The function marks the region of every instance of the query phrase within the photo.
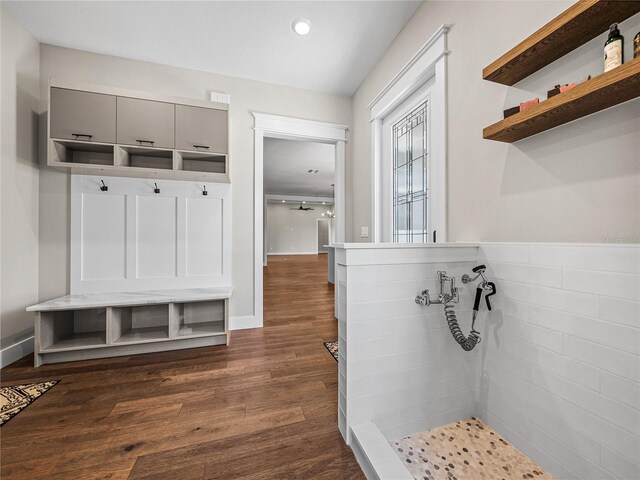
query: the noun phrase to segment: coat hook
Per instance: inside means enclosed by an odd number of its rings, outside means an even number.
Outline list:
[[[205,186],[204,184],[203,189],[202,195],[206,196],[208,195],[208,191],[206,189],[206,184]]]
[[[154,183],[155,187],[154,189],[154,193],[158,194],[160,193],[160,189],[158,188],[157,183]]]
[[[102,184],[100,187],[100,190],[104,192],[108,191],[108,187],[104,182],[104,180],[101,180]]]

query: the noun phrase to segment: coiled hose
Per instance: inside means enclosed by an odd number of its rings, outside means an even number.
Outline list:
[[[475,330],[475,311],[473,317],[471,330],[468,338],[463,334],[460,327],[454,310],[454,306],[449,302],[444,304],[444,309],[446,320],[452,335],[456,341],[466,351],[470,351],[481,341],[480,332]]]

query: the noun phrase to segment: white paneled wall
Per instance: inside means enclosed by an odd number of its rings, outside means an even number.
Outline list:
[[[496,308],[485,320],[482,330],[484,341],[480,346],[479,377],[479,414],[490,425],[547,468],[558,478],[603,479],[639,479],[640,475],[640,252],[639,246],[481,244],[479,260],[488,264],[488,274],[497,284]]]
[[[155,181],[147,179],[72,175],[71,220],[71,294],[205,287],[231,285],[231,193],[229,184],[187,182],[162,180],[157,182],[160,192],[154,193]],[[107,192],[100,189],[102,179],[108,187]],[[206,185],[207,195],[201,194]]]
[[[481,244],[476,248],[467,245],[435,246],[346,245],[337,249],[337,296],[340,340],[339,427],[349,443],[352,430],[357,437],[355,453],[362,451],[381,478],[402,478],[400,466],[380,442],[380,438],[392,439],[473,415],[477,415],[558,478],[583,479],[640,479],[640,246],[632,245]],[[498,285],[492,313],[481,312],[478,324],[483,340],[473,352],[464,352],[449,335],[441,305],[417,306],[413,297],[425,287],[437,293],[437,269],[460,276],[479,263],[487,264],[487,275]],[[463,299],[456,309],[464,333],[469,332],[471,290],[460,284]],[[385,437],[371,433],[373,424]]]

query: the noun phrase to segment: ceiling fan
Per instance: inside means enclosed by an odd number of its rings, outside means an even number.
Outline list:
[[[299,206],[300,207],[294,208],[290,208],[290,210],[305,211],[314,210],[314,208],[308,207],[303,207],[302,201]]]

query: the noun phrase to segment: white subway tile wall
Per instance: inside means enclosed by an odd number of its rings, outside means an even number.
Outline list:
[[[470,271],[479,252],[476,246],[455,248],[422,248],[337,250],[337,296],[340,342],[339,404],[343,410],[345,424],[339,427],[350,444],[351,426],[375,422],[387,439],[456,420],[462,415],[475,415],[476,378],[475,359],[458,348],[450,348],[450,333],[444,319],[442,306],[435,306],[428,309],[415,303],[414,298],[422,289],[429,288],[434,296],[438,295],[436,280],[438,270],[445,270],[459,279],[462,274]],[[472,300],[470,289],[460,283],[461,297],[458,308],[468,321]]]
[[[340,428],[348,442],[352,426],[373,423],[388,441],[476,414],[559,479],[640,479],[640,247],[612,245],[482,244],[478,247],[434,248],[373,249],[344,250],[338,257],[338,293],[340,345]],[[493,312],[479,316],[482,341],[473,352],[464,352],[451,337],[440,304],[427,307],[415,305],[413,298],[424,287],[437,296],[436,272],[443,269],[459,278],[479,262],[487,265],[487,274],[498,286]],[[469,332],[472,290],[460,283],[462,298],[456,308],[463,332]]]
[[[478,366],[479,414],[491,427],[509,438],[513,431],[519,436],[510,440],[559,478],[602,479],[639,479],[640,473],[640,248],[636,246],[580,245],[537,245],[479,244],[479,262],[487,262],[488,272],[497,284],[496,309],[484,318],[482,337],[495,336],[497,342],[481,344]],[[509,358],[518,358],[521,364],[515,367]]]

